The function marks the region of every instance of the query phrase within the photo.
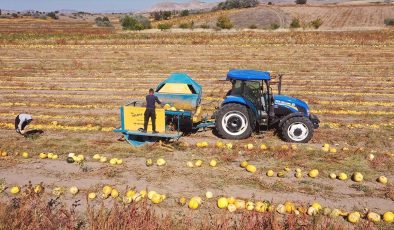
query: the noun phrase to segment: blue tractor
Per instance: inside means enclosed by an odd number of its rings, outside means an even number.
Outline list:
[[[281,80],[282,76],[279,76],[278,89],[278,95],[273,95],[270,85],[271,76],[269,72],[253,70],[230,70],[227,75],[227,80],[231,82],[232,88],[227,94],[220,106],[214,114],[215,122],[215,127],[218,133],[222,138],[235,140],[244,139],[250,137],[252,132],[272,128],[276,128],[281,137],[286,141],[300,143],[306,143],[312,138],[314,130],[319,127],[319,120],[316,115],[310,113],[309,106],[303,101],[289,96],[281,95]]]

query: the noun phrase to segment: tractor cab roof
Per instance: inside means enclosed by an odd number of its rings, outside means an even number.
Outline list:
[[[251,80],[269,80],[271,79],[270,74],[269,72],[260,71],[256,70],[248,70],[232,69],[234,70],[230,70],[227,75],[227,80],[242,80],[246,81]]]

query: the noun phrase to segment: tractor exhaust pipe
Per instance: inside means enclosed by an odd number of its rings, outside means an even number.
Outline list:
[[[278,95],[281,95],[282,82],[282,78],[284,74],[283,73],[279,73],[278,76],[279,76],[278,89]]]

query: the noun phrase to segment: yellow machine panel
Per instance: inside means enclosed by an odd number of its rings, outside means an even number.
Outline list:
[[[166,93],[183,94],[192,94],[192,93],[187,84],[179,83],[167,83],[158,91],[161,93]]]
[[[202,108],[199,104],[199,106],[197,106],[196,112],[194,114],[192,118],[193,123],[197,123],[201,121],[202,117],[201,114]]]
[[[124,107],[123,115],[124,123],[124,129],[132,131],[136,131],[144,126],[144,113],[146,109],[145,107],[125,106]],[[163,109],[156,109],[156,131],[163,133],[165,132],[165,110]],[[151,120],[149,120],[148,127],[148,132],[151,132],[152,130]]]

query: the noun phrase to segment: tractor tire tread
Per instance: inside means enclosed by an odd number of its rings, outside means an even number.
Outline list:
[[[302,117],[296,116],[298,117],[292,117],[285,121],[281,127],[279,128],[280,130],[281,137],[284,141],[289,142],[302,143],[306,143],[310,141],[313,136],[314,130],[312,122],[306,117]],[[301,122],[305,124],[307,126],[309,130],[308,129],[309,132],[307,137],[301,141],[295,141],[290,138],[287,131],[289,126],[295,122]]]
[[[215,126],[216,130],[221,137],[225,139],[238,140],[246,139],[246,138],[250,137],[253,131],[254,124],[253,123],[254,121],[253,116],[251,120],[250,115],[250,114],[247,107],[244,106],[239,104],[231,103],[232,104],[227,104],[222,107],[218,112],[216,118]],[[236,136],[228,134],[224,129],[222,125],[221,119],[222,120],[224,115],[230,111],[238,111],[242,113],[247,116],[248,120],[248,126],[245,132],[241,134]]]

